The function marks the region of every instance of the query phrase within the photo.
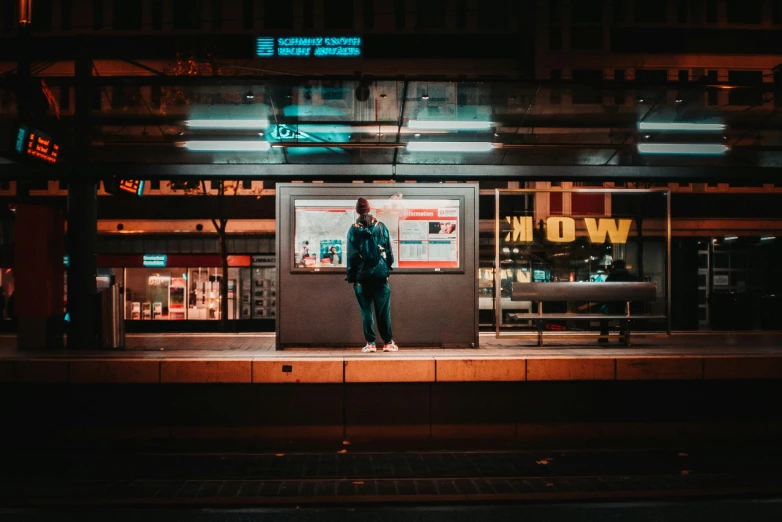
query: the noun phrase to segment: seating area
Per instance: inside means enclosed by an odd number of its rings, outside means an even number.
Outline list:
[[[511,301],[529,301],[537,304],[538,312],[529,317],[536,322],[538,335],[538,346],[543,346],[544,321],[577,320],[620,320],[620,334],[626,346],[630,346],[631,332],[631,321],[637,319],[654,319],[663,320],[667,319],[667,315],[642,313],[631,313],[631,302],[644,302],[648,303],[656,301],[657,288],[654,282],[614,282],[592,283],[571,282],[561,283],[546,283],[534,282],[530,283],[513,283]],[[600,303],[624,303],[624,313],[608,313],[544,312],[544,303],[563,302],[574,302],[581,301]]]

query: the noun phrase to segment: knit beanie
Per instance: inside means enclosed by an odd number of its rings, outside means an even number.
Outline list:
[[[356,206],[356,212],[360,215],[368,214],[370,212],[370,208],[368,200],[364,198],[358,198]]]

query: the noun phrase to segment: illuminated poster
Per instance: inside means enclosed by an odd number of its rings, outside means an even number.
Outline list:
[[[433,199],[369,199],[372,214],[388,228],[394,253],[394,268],[459,268],[460,216],[459,200]],[[346,266],[347,232],[358,216],[355,210],[355,200],[295,200],[295,250],[293,255],[295,267],[316,269]]]

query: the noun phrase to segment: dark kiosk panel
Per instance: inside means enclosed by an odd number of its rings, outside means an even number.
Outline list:
[[[347,247],[347,232],[358,216],[354,210],[359,196],[369,200],[372,214],[388,228],[394,255],[394,266],[390,276],[392,320],[395,340],[402,348],[425,347],[478,347],[478,186],[471,184],[277,184],[277,349],[291,347],[364,346],[360,315],[352,285],[346,281]]]

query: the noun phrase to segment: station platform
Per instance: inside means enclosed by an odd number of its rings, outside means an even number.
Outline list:
[[[357,348],[310,348],[275,350],[275,334],[128,334],[125,349],[88,351],[74,350],[22,350],[17,348],[15,335],[0,336],[0,382],[159,384],[177,383],[186,384],[223,383],[262,384],[307,383],[319,384],[560,381],[782,379],[782,332],[722,332],[718,333],[675,333],[671,335],[633,335],[633,346],[625,347],[612,338],[611,344],[597,344],[595,337],[548,337],[545,346],[537,347],[534,335],[524,338],[496,338],[494,333],[481,334],[479,349],[439,349],[402,346],[399,352],[364,354]]]

